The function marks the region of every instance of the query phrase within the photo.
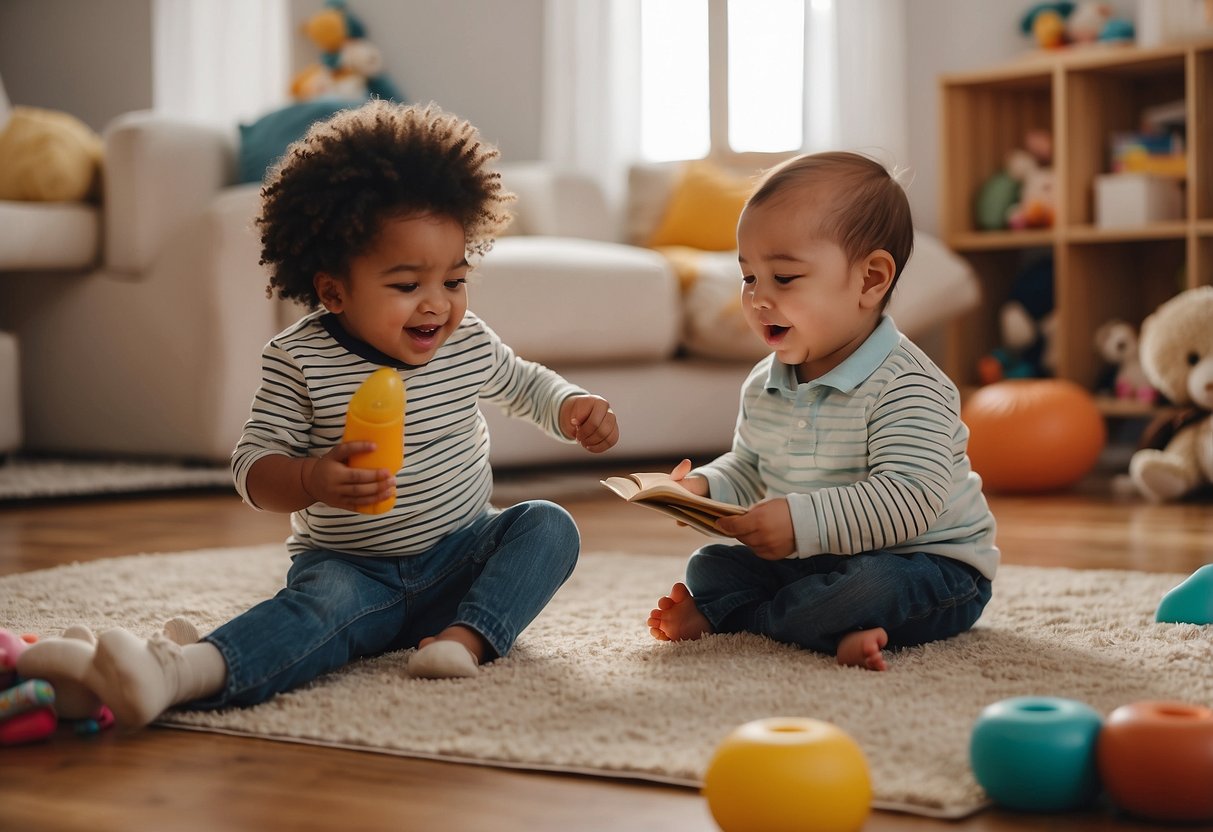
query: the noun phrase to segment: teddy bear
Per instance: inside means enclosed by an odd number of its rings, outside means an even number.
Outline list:
[[[1164,502],[1183,498],[1213,481],[1213,323],[1213,286],[1202,286],[1182,292],[1164,303],[1142,322],[1140,352],[1143,369],[1151,384],[1181,410],[1171,421],[1170,429],[1162,434],[1161,447],[1145,447],[1135,452],[1130,462],[1130,478],[1140,493],[1152,502]]]
[[[1100,389],[1110,390],[1117,399],[1134,400],[1151,404],[1157,400],[1157,392],[1150,383],[1142,366],[1139,353],[1139,338],[1136,328],[1125,320],[1113,319],[1104,323],[1095,331],[1094,344],[1097,352],[1109,366],[1106,381],[1099,385]]]

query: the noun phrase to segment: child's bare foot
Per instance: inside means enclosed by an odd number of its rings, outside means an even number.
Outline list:
[[[672,641],[697,639],[714,632],[709,622],[699,610],[685,584],[679,582],[674,585],[669,594],[659,599],[657,608],[652,610],[647,623],[654,639]]]
[[[848,633],[839,642],[836,654],[838,664],[862,667],[877,671],[888,670],[882,651],[888,640],[887,632],[881,627],[869,629]]]
[[[425,638],[420,641],[417,652],[411,658],[408,667],[410,675],[421,678],[453,678],[474,676],[488,649],[487,643],[480,634],[462,625],[451,625],[435,636]]]

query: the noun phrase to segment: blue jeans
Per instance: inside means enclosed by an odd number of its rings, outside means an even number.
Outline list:
[[[876,552],[845,556],[825,554],[802,559],[762,560],[744,545],[714,544],[694,552],[686,568],[687,582],[696,604],[716,632],[750,632],[833,655],[841,638],[852,631],[881,627],[888,633],[890,647],[909,646],[950,637],[972,627],[991,597],[991,582],[970,566],[946,557],[922,553],[910,555]]]
[[[573,518],[560,505],[532,500],[504,510],[490,509],[422,554],[398,557],[364,557],[316,549],[293,556],[284,589],[215,630],[204,639],[217,647],[227,662],[228,674],[225,688],[213,698],[191,702],[187,707],[197,709],[256,704],[342,666],[356,658],[412,646],[452,624],[464,625],[482,635],[491,649],[487,659],[506,655],[519,634],[539,613],[573,571],[581,543]]]

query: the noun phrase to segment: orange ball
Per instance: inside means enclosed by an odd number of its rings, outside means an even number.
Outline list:
[[[1058,379],[1013,379],[994,383],[977,390],[962,407],[962,418],[970,430],[968,452],[972,466],[991,492],[1026,493],[1056,490],[1073,485],[1092,470],[1106,442],[1106,426],[1091,394],[1075,383]]]

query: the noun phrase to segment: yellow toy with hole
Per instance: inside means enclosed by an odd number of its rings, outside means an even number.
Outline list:
[[[771,718],[745,723],[733,731],[719,744],[708,766],[703,791],[714,819],[724,832],[853,832],[861,828],[871,811],[872,788],[867,762],[858,744],[846,733],[831,723],[807,718]]]

